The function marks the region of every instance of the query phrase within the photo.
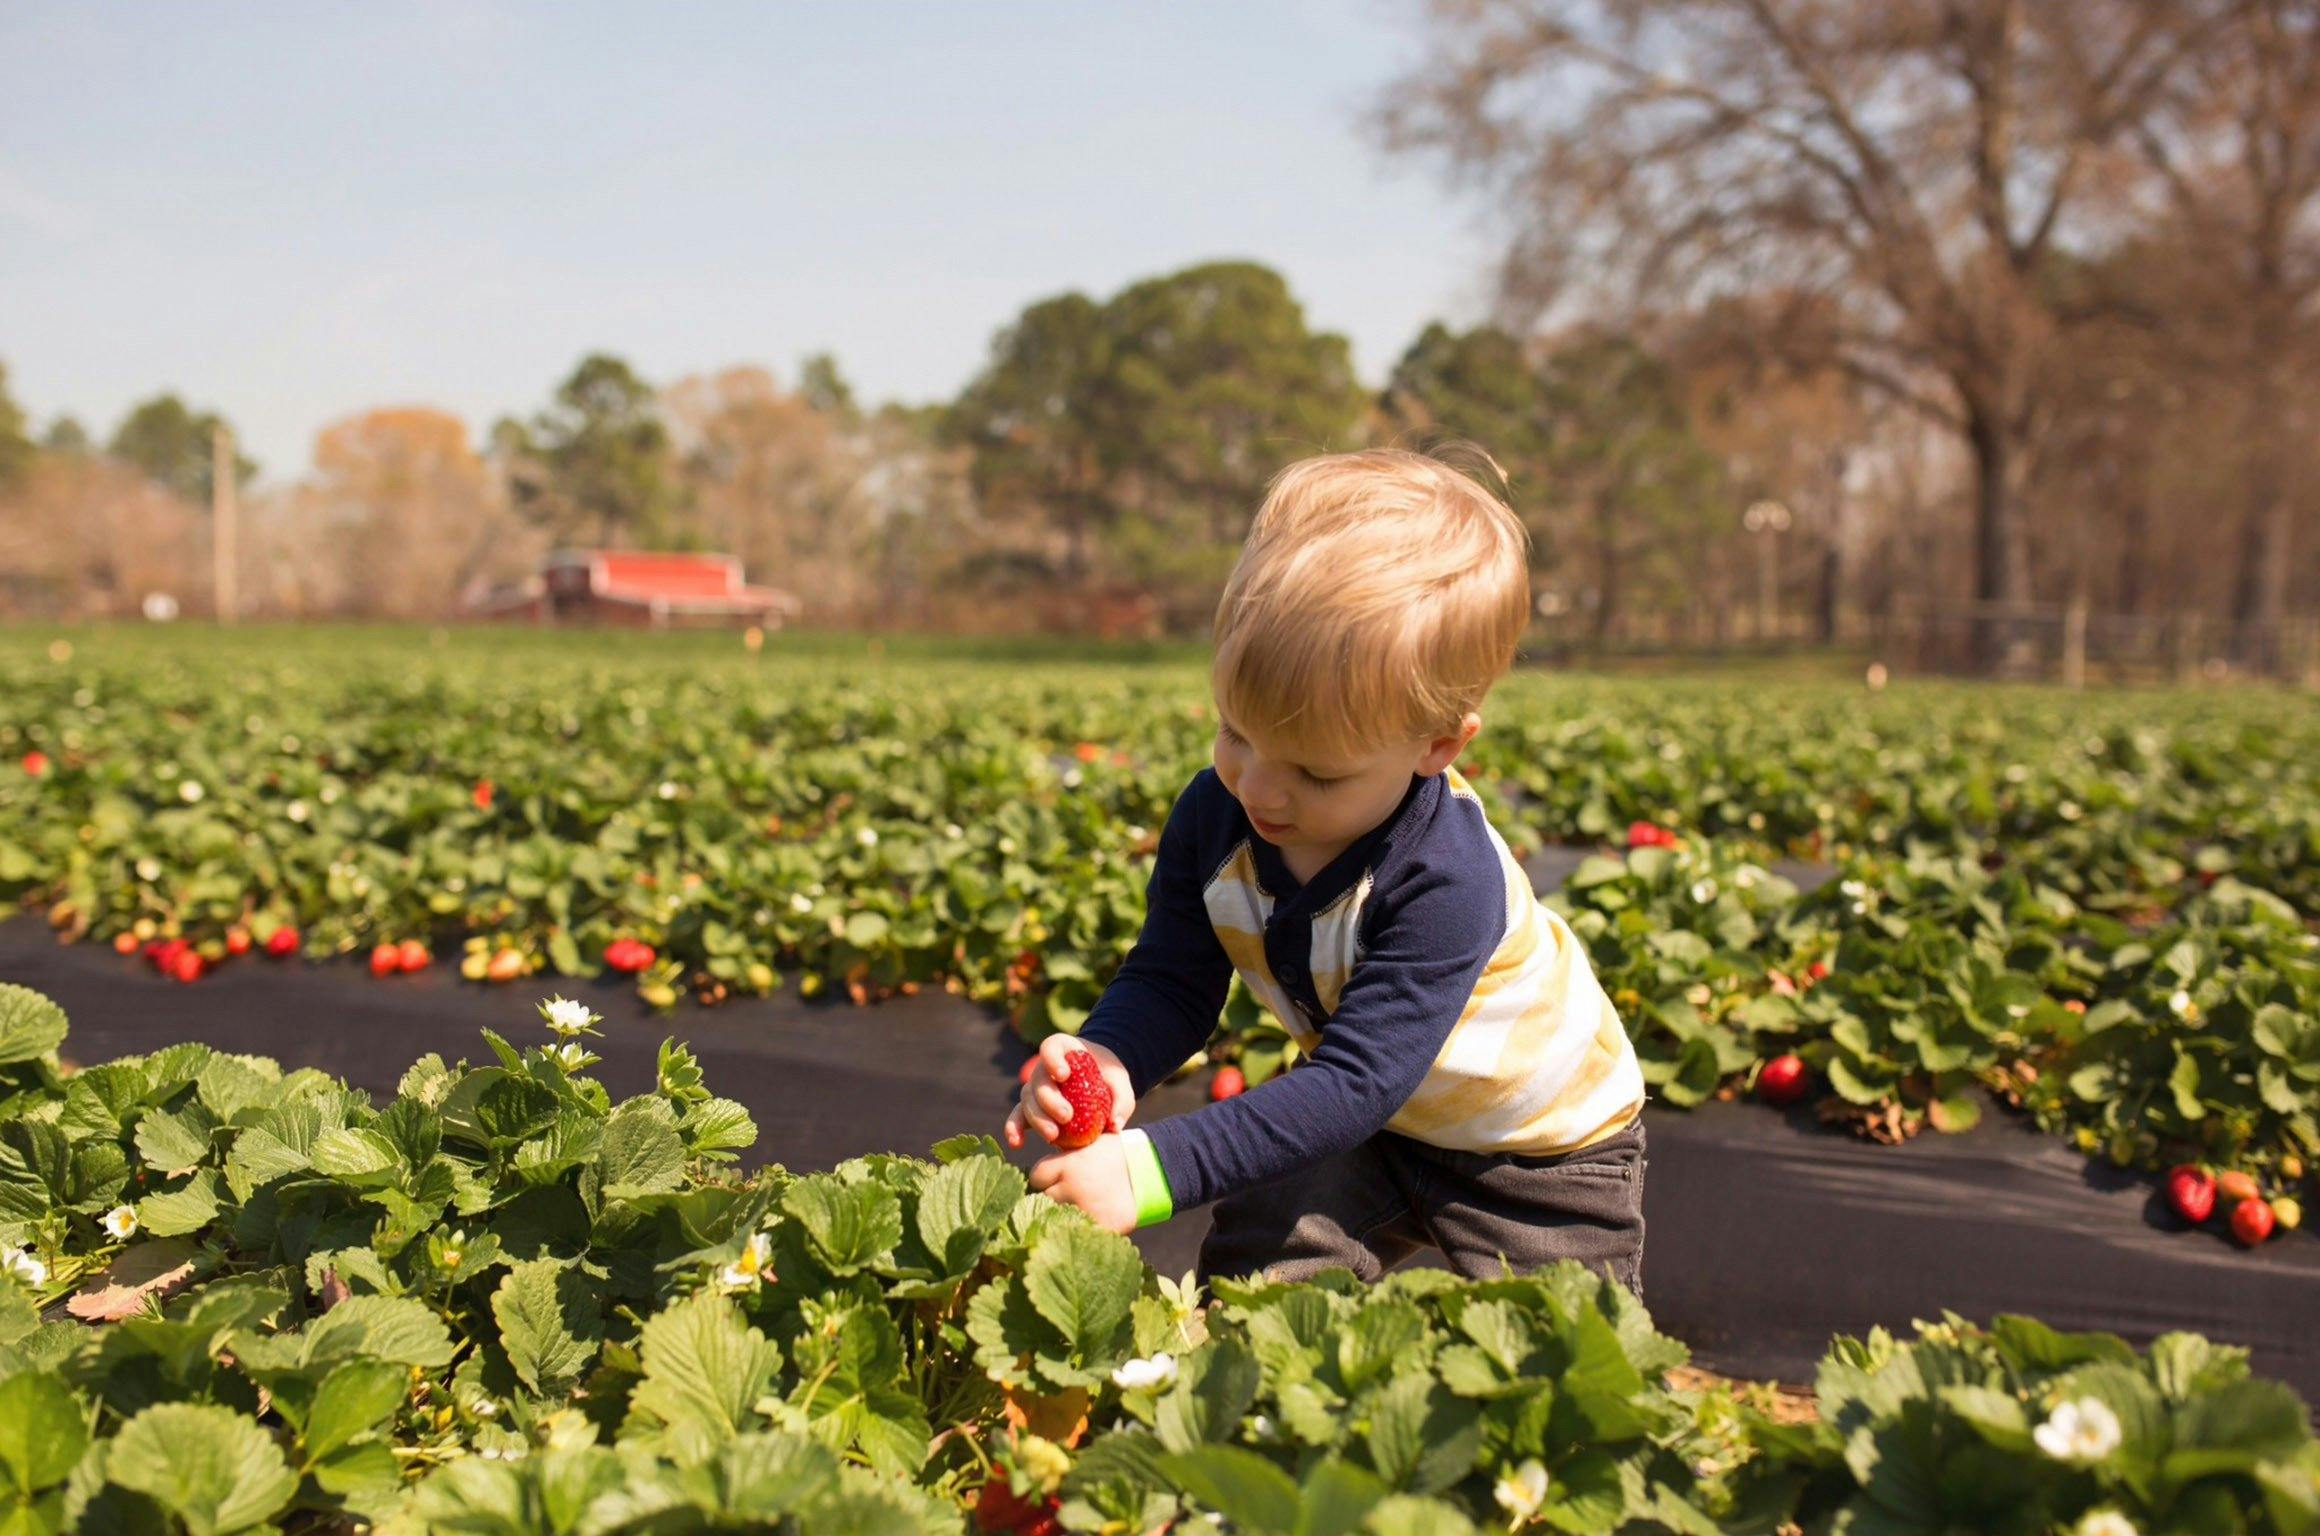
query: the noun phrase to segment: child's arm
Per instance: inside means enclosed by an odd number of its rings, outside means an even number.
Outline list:
[[[1240,1096],[1156,1123],[1143,1133],[1163,1172],[1171,1208],[1181,1211],[1286,1174],[1357,1145],[1383,1129],[1420,1086],[1473,999],[1475,984],[1502,939],[1508,914],[1504,876],[1494,858],[1484,865],[1421,872],[1374,911],[1376,941],[1355,965],[1320,1042],[1305,1063]]]
[[[1231,982],[1232,966],[1211,924],[1203,899],[1202,832],[1206,802],[1225,791],[1206,768],[1179,795],[1162,830],[1147,891],[1147,914],[1138,940],[1077,1034],[1081,1042],[1105,1046],[1125,1068],[1138,1099],[1204,1047],[1215,1028]]]

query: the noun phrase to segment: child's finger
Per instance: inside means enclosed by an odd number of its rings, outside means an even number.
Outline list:
[[[1074,1042],[1074,1037],[1058,1033],[1046,1037],[1039,1046],[1039,1054],[1050,1076],[1059,1080],[1068,1077],[1070,1070],[1068,1057]]]
[[[1052,1143],[1060,1131],[1060,1124],[1047,1116],[1035,1095],[1035,1090],[1027,1085],[1023,1091],[1016,1112],[1022,1123]]]
[[[1074,1114],[1074,1107],[1071,1101],[1062,1091],[1051,1084],[1040,1084],[1034,1089],[1037,1107],[1059,1125],[1070,1122]]]
[[[1052,1156],[1043,1159],[1032,1167],[1028,1177],[1029,1187],[1036,1192],[1046,1191],[1063,1177],[1065,1158]]]
[[[1023,1144],[1023,1113],[1020,1105],[1016,1105],[1010,1112],[1003,1126],[1002,1138],[1006,1146],[1011,1149],[1020,1149]]]

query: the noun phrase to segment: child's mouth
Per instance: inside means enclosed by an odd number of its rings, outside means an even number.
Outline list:
[[[1269,839],[1275,839],[1279,835],[1293,830],[1292,825],[1271,823],[1252,815],[1250,820],[1258,831]]]

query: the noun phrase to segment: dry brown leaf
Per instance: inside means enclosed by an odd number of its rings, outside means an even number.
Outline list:
[[[64,1303],[69,1314],[89,1322],[116,1321],[143,1311],[148,1297],[162,1298],[194,1276],[201,1250],[187,1239],[171,1237],[145,1241],[122,1250],[104,1270],[85,1279],[81,1289]]]

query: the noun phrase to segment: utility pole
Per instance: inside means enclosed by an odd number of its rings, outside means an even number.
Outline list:
[[[213,587],[216,621],[222,624],[234,624],[238,615],[236,545],[238,505],[235,446],[230,428],[220,421],[212,430],[213,460],[212,511],[213,545]]]

